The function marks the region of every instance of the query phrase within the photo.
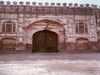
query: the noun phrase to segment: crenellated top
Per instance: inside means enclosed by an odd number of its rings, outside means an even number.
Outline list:
[[[69,7],[73,7],[77,8],[75,7],[88,8],[86,7],[91,8],[100,8],[100,6],[99,6],[92,4],[82,4],[74,3],[76,4],[68,3],[52,3],[44,2],[46,3],[38,2],[32,2],[26,1],[28,2],[19,1],[21,2],[13,1],[15,2],[5,1],[0,1],[0,5],[17,5],[30,6],[59,6],[63,7],[64,6]]]
[[[2,1],[0,1],[0,13],[18,13],[29,14],[44,15],[95,15],[96,13],[100,13],[100,7],[96,5],[91,4],[93,5],[85,4],[80,4],[74,3],[76,4],[68,3],[47,3],[49,2],[44,3],[38,2],[40,3],[32,2],[21,2],[23,1],[18,2],[14,1],[15,2],[6,1],[8,2]]]

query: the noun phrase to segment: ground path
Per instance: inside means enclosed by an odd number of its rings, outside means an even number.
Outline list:
[[[100,55],[99,53],[79,54],[68,54],[60,53],[62,54],[58,53],[36,53],[32,54],[1,54],[0,57],[0,75],[100,75]]]

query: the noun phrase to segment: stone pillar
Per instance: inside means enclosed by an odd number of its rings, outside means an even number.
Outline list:
[[[17,46],[16,49],[17,50],[25,50],[25,46],[23,42],[23,38],[19,38],[16,46]]]
[[[20,32],[17,32],[17,37],[18,37],[17,41],[17,45],[16,50],[25,50],[25,46],[23,38],[24,34],[23,36],[23,31],[21,27],[19,27],[18,31]]]

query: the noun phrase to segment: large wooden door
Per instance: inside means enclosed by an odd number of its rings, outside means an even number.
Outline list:
[[[41,31],[37,32],[33,35],[33,39],[32,44],[33,42],[32,47],[32,51],[35,52],[57,52],[57,50],[58,38],[56,33],[46,30]]]

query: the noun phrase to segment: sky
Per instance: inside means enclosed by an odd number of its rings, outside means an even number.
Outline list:
[[[1,1],[9,1],[13,2],[14,1],[18,1],[18,2],[22,1],[27,2],[25,1],[36,2],[43,2],[43,3],[47,2],[52,3],[50,2],[61,3],[65,3],[63,2],[69,3],[73,3],[84,4],[88,4],[86,3],[91,4],[95,4],[100,6],[100,0],[0,0]]]

